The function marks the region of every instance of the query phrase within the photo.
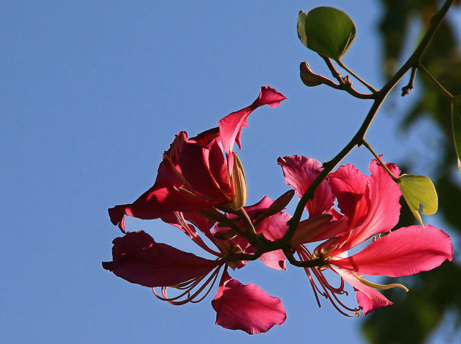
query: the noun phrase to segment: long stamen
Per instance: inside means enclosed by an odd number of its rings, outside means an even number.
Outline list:
[[[216,256],[221,256],[221,254],[215,251],[208,247],[199,235],[193,230],[192,230],[190,226],[186,221],[182,212],[177,212],[177,210],[174,214],[185,233],[187,235],[198,245],[206,251]]]
[[[221,267],[225,264],[221,264],[210,274],[203,275],[189,281],[184,282],[176,286],[170,287],[178,290],[185,290],[182,293],[174,297],[169,297],[167,294],[167,290],[169,287],[161,287],[161,297],[155,290],[155,288],[152,288],[154,294],[159,300],[166,301],[173,305],[182,305],[190,302],[195,303],[199,302],[205,298],[209,293],[213,287],[219,274]],[[196,299],[203,291],[206,288],[208,288],[204,295],[197,300]],[[206,276],[209,276],[205,281]]]
[[[366,285],[374,288],[377,289],[385,290],[393,288],[400,288],[408,292],[409,290],[408,288],[401,284],[394,283],[392,284],[388,284],[386,285],[374,283],[363,278],[358,276],[358,275],[351,271],[352,274],[362,283]]]
[[[312,288],[319,308],[321,307],[321,305],[318,294],[322,295],[322,296],[326,297],[326,296],[319,288],[316,284],[310,272],[309,268],[305,268],[305,271],[310,283]],[[301,261],[306,261],[310,260],[311,256],[309,251],[303,246],[299,246],[299,249],[297,250],[298,256],[299,257]]]
[[[330,285],[321,271],[317,270],[313,270],[313,271],[327,295],[326,298],[329,299],[332,304],[339,312],[345,316],[351,317],[360,315],[359,308],[352,308],[347,306],[342,302],[339,299],[337,295],[344,294],[348,295],[346,291],[342,290],[339,292],[335,292],[335,288]],[[344,310],[351,312],[355,312],[353,314],[347,313]]]
[[[344,280],[341,276],[340,286],[336,288],[330,285],[320,269],[316,268],[304,268],[313,289],[319,307],[321,307],[319,298],[319,294],[328,299],[335,308],[342,314],[349,317],[356,316],[360,316],[359,312],[360,308],[352,308],[347,306],[339,300],[338,295],[344,294],[348,295],[347,291],[344,290]],[[313,256],[305,246],[301,245],[297,248],[298,257],[299,255],[301,261],[307,261],[313,259]],[[318,286],[314,279],[313,276],[315,276],[319,284]],[[354,312],[351,314],[346,312]]]

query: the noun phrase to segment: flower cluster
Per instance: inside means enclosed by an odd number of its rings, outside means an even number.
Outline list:
[[[189,139],[186,131],[177,134],[169,150],[165,152],[154,185],[131,204],[119,205],[109,209],[110,220],[125,234],[113,241],[112,262],[103,262],[103,267],[129,282],[152,288],[157,298],[176,305],[203,300],[217,282],[218,286],[212,305],[217,314],[216,323],[228,329],[242,330],[250,334],[265,332],[286,320],[286,311],[279,299],[270,295],[254,284],[245,285],[230,276],[229,271],[244,268],[249,261],[260,259],[266,266],[278,270],[286,270],[286,260],[304,269],[319,304],[319,295],[329,299],[340,312],[346,315],[365,314],[392,303],[377,290],[395,287],[407,288],[399,284],[381,285],[366,280],[362,275],[376,275],[394,277],[409,275],[435,268],[447,259],[452,260],[452,244],[448,235],[433,226],[413,226],[393,230],[399,220],[401,191],[398,186],[378,160],[373,160],[370,165],[371,176],[365,176],[352,165],[342,166],[322,180],[315,191],[315,196],[304,205],[309,217],[295,224],[284,209],[295,193],[301,198],[324,168],[317,160],[299,156],[279,158],[286,182],[292,189],[274,201],[265,196],[256,204],[247,207],[247,183],[242,164],[233,149],[235,142],[241,148],[240,136],[250,114],[259,107],[265,105],[275,107],[286,98],[273,88],[263,87],[258,98],[249,106],[230,114],[219,121],[218,126]],[[159,219],[178,228],[213,258],[206,259],[162,243],[158,243],[144,231],[125,232],[125,215],[143,219]],[[355,289],[358,308],[347,307],[339,298],[344,293],[344,280]],[[339,275],[340,287],[333,287],[323,274],[328,269]],[[393,163],[385,166],[397,177],[400,172]],[[363,243],[367,246],[351,256],[347,253]],[[307,244],[318,243],[315,249],[309,251]],[[177,292],[173,295],[167,293],[172,289]]]

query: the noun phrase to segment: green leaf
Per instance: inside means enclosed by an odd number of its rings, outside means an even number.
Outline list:
[[[307,14],[301,10],[298,19],[298,35],[303,44],[310,49],[322,55],[336,60],[340,60],[342,56],[346,53],[355,38],[356,32],[356,28],[353,22],[347,14],[337,9],[330,7],[316,7]]]
[[[452,113],[452,125],[453,135],[458,161],[458,168],[461,175],[461,98],[457,97],[452,103],[451,111]]]
[[[431,215],[436,213],[438,208],[438,197],[434,186],[432,182],[428,177],[419,175],[414,175],[402,174],[397,181],[402,192],[403,196],[415,218],[423,225],[423,223],[420,214]]]

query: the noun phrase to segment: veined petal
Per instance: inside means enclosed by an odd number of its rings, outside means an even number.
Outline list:
[[[286,184],[292,186],[298,196],[301,197],[306,191],[315,179],[321,172],[323,168],[321,163],[314,159],[295,155],[289,157],[279,158],[277,162],[282,166]],[[316,188],[314,199],[307,202],[306,207],[309,213],[310,217],[318,216],[329,210],[334,206],[335,198],[330,189],[329,181],[325,178],[321,183],[317,189]]]
[[[286,319],[286,312],[279,299],[268,294],[254,284],[245,285],[233,279],[226,273],[223,277],[217,294],[211,304],[217,313],[216,324],[228,329],[245,331],[250,334],[255,334],[267,332],[275,325],[281,325]]]
[[[349,164],[339,167],[337,170],[329,175],[329,179],[332,191],[338,201],[338,206],[344,214],[348,217],[350,226],[353,227],[356,223],[361,221],[366,215],[368,210],[367,203],[364,196],[368,178],[364,175],[353,165]]]
[[[156,243],[153,238],[143,231],[137,232],[128,232],[125,236],[117,238],[113,241],[113,262],[103,262],[104,269],[112,271],[116,275],[130,282],[142,285],[148,287],[154,287],[173,286],[207,274],[221,263],[218,261],[211,261],[177,249],[168,245]]]
[[[347,217],[343,216],[337,220],[333,219],[333,215],[323,215],[305,220],[300,222],[291,240],[292,247],[296,247],[298,245],[333,238],[345,232],[349,228],[347,224]]]
[[[355,231],[354,237],[352,245],[358,245],[372,236],[392,230],[397,224],[400,217],[400,211],[401,207],[399,201],[402,194],[398,185],[389,175],[385,169],[379,163],[375,158],[370,164],[370,170],[372,174],[369,178],[369,182],[367,186],[367,191],[365,195],[368,205],[368,215],[365,219],[360,228]],[[400,171],[395,164],[389,163],[387,166],[394,175],[398,176]]]
[[[338,260],[332,260],[331,263],[342,268],[362,274],[375,275],[380,275],[392,277],[406,276],[433,269],[441,264],[447,259],[451,261],[453,256],[453,247],[450,237],[444,232],[430,225],[424,227],[420,226],[412,226],[399,229],[371,243],[361,251],[347,258]]]
[[[333,192],[338,197],[338,204],[342,211],[349,217],[350,233],[346,237],[346,242],[341,250],[347,250],[360,244],[369,238],[377,234],[388,232],[397,224],[400,216],[400,205],[399,200],[401,196],[401,190],[375,158],[370,164],[370,170],[373,174],[368,177],[363,176],[355,167],[348,165],[334,173],[330,178]],[[398,176],[400,172],[394,164],[386,164],[393,173]]]
[[[229,162],[231,162],[232,157],[233,146],[236,142],[241,150],[241,145],[240,138],[242,127],[247,127],[247,119],[251,112],[260,106],[267,105],[274,107],[278,106],[280,102],[287,98],[286,97],[271,87],[262,87],[259,96],[251,105],[240,110],[232,113],[223,118],[218,122],[221,140],[223,145],[224,150]],[[232,171],[232,163],[230,163],[229,170]]]
[[[357,301],[361,309],[365,316],[374,310],[386,306],[394,304],[387,299],[384,295],[375,289],[360,282],[356,277],[346,270],[340,269],[331,269],[344,278],[347,282],[353,286],[356,291],[356,295]]]

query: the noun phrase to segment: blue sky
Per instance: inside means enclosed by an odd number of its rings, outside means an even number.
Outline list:
[[[242,136],[243,150],[239,153],[249,182],[249,203],[254,203],[265,195],[275,198],[288,189],[276,160],[279,156],[299,154],[325,161],[330,159],[353,137],[371,104],[325,87],[306,88],[299,79],[299,63],[307,59],[315,72],[326,73],[323,62],[299,42],[295,31],[298,10],[308,11],[319,5],[335,6],[347,12],[357,24],[357,38],[343,62],[376,87],[381,87],[379,60],[380,45],[376,37],[379,8],[374,1],[218,1],[214,2],[152,1],[51,1],[41,2],[17,0],[3,3],[0,15],[0,71],[1,159],[0,180],[3,235],[0,244],[3,263],[0,268],[0,334],[6,343],[132,343],[149,341],[203,343],[215,341],[222,343],[284,343],[288,341],[358,343],[360,319],[343,317],[325,301],[319,310],[304,272],[291,266],[287,272],[271,271],[258,262],[232,274],[243,283],[255,283],[271,294],[281,298],[288,314],[287,322],[264,335],[254,336],[222,329],[214,324],[215,314],[210,304],[214,293],[199,304],[174,307],[156,299],[150,290],[129,283],[102,269],[101,262],[111,260],[111,241],[121,233],[108,221],[107,208],[134,200],[153,183],[162,155],[178,131],[185,130],[192,136],[213,126],[225,115],[248,105],[257,97],[261,86],[270,85],[288,97],[278,108],[263,107],[252,114]],[[399,113],[411,104],[411,99],[399,99],[397,93],[375,121],[367,137],[372,146],[389,161],[397,160],[404,152],[421,150],[421,137],[397,138],[394,132]],[[184,250],[198,252],[182,233],[160,221],[128,220],[130,230],[146,229],[158,242],[166,242]],[[346,159],[365,171],[372,156],[363,147]],[[423,134],[429,130],[422,122],[420,130]]]

